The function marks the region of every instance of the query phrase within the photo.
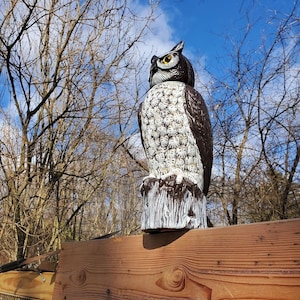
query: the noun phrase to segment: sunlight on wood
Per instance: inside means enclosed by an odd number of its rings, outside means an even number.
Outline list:
[[[65,243],[61,252],[54,293],[54,300],[72,299],[190,299],[213,300],[235,299],[270,300],[299,300],[300,290],[300,219],[217,228],[199,229],[182,232],[170,232],[74,243]]]

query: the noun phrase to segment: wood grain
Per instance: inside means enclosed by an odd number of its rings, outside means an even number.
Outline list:
[[[40,275],[38,272],[28,271],[8,271],[10,272],[0,273],[0,294],[28,297],[28,298],[49,300],[52,299],[55,279],[55,273],[51,272],[44,272]],[[0,299],[2,299],[1,295]]]
[[[300,300],[300,219],[283,221],[217,228],[199,229],[180,232],[171,232],[83,242],[70,243],[64,243],[60,254],[53,299],[165,299],[238,300]]]

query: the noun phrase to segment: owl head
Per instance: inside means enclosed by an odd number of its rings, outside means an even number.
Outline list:
[[[162,56],[158,57],[154,55],[151,60],[150,76],[149,78],[150,88],[159,83],[167,81],[178,81],[183,82],[193,87],[194,87],[194,72],[191,64],[187,58],[181,54],[184,46],[184,42],[182,41],[179,43],[167,53]]]

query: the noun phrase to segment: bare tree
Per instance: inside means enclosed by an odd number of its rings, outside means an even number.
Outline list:
[[[216,171],[211,190],[211,200],[221,204],[224,217],[222,221],[231,225],[250,221],[282,219],[300,215],[299,204],[299,156],[300,152],[299,121],[300,104],[299,91],[299,37],[297,33],[299,28],[299,19],[297,15],[298,3],[296,2],[292,8],[290,14],[271,19],[276,32],[267,39],[263,39],[256,49],[249,49],[248,40],[253,28],[249,23],[242,38],[239,42],[233,42],[233,49],[231,57],[231,68],[226,70],[226,79],[218,81],[214,96],[215,101],[212,105],[213,111],[213,120],[215,124],[215,143],[216,147],[215,162]],[[264,210],[267,202],[268,209]]]
[[[82,228],[87,228],[88,216],[92,215],[87,210],[100,194],[101,209],[106,210],[111,206],[112,196],[105,189],[105,183],[116,154],[129,129],[129,125],[139,99],[136,92],[129,102],[128,79],[130,72],[135,76],[143,61],[136,59],[135,46],[143,35],[152,19],[153,9],[146,17],[138,17],[127,5],[127,1],[59,1],[16,0],[1,2],[0,33],[0,63],[4,81],[0,82],[5,88],[1,108],[3,130],[0,136],[1,194],[1,224],[0,237],[2,252],[10,248],[11,258],[20,258],[41,251],[59,247],[62,239],[83,237]],[[131,83],[133,91],[137,88]],[[119,179],[113,174],[115,181]]]

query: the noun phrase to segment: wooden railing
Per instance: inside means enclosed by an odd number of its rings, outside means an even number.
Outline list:
[[[59,261],[56,273],[42,273],[42,276],[37,273],[24,271],[0,273],[0,295],[5,292],[12,295],[20,295],[40,299],[68,300],[83,299],[174,299],[228,300],[230,299],[249,300],[300,300],[300,219],[290,220],[225,227],[193,230],[182,232],[170,232],[78,242],[70,242],[64,243],[59,255]]]
[[[40,273],[32,271],[8,271],[10,272],[0,273],[0,299],[6,300],[29,299],[38,299],[51,300],[53,296],[53,292],[55,281],[55,272],[46,272]]]
[[[223,300],[227,299],[300,300],[300,219],[273,222],[217,228],[192,230],[184,232],[173,232],[143,235],[75,243],[70,242],[64,244],[61,252],[54,291],[54,300],[93,299],[180,299]]]

